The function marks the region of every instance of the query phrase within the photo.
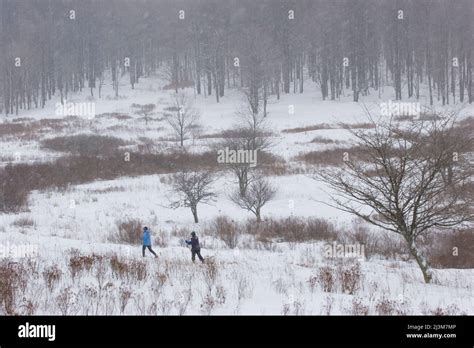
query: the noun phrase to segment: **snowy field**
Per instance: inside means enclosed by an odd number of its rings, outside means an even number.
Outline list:
[[[474,269],[436,269],[433,284],[425,284],[418,266],[413,260],[391,259],[375,256],[360,260],[352,258],[330,259],[325,257],[324,248],[330,241],[301,242],[297,243],[280,240],[262,242],[249,235],[240,235],[236,248],[230,248],[208,230],[215,217],[224,216],[243,223],[255,217],[231,202],[228,197],[237,184],[230,173],[223,171],[212,185],[217,195],[213,203],[198,205],[200,223],[195,224],[189,208],[172,209],[169,205],[174,196],[170,183],[170,174],[157,174],[101,180],[59,189],[30,192],[28,199],[28,209],[18,214],[0,214],[0,244],[4,246],[32,245],[36,247],[37,257],[13,259],[25,278],[16,295],[16,313],[47,314],[303,314],[321,315],[352,314],[474,314]],[[338,123],[359,124],[368,122],[363,108],[348,96],[336,101],[322,101],[318,90],[308,82],[304,94],[286,94],[278,101],[273,95],[269,100],[267,121],[273,144],[269,151],[285,161],[288,173],[270,176],[271,183],[277,188],[276,197],[262,208],[262,220],[292,217],[325,219],[350,234],[353,217],[321,203],[328,200],[323,186],[311,177],[311,169],[297,157],[311,151],[350,146],[351,136]],[[96,117],[72,123],[58,130],[45,128],[30,137],[3,136],[0,140],[2,166],[9,164],[48,162],[66,154],[40,147],[41,140],[62,136],[89,134],[113,136],[124,140],[123,152],[138,150],[149,139],[155,151],[164,153],[177,150],[179,146],[170,127],[162,117],[164,108],[170,105],[172,91],[162,89],[164,83],[156,78],[142,78],[132,91],[125,78],[119,90],[120,98],[116,99],[110,86],[104,86],[101,99],[89,97],[87,89],[80,95],[72,95],[68,102],[94,102]],[[206,137],[230,129],[239,122],[236,113],[243,103],[243,94],[237,90],[228,90],[218,104],[212,96],[196,96],[193,104],[200,112],[200,128],[184,142],[188,153],[201,153],[212,150],[212,143],[219,139]],[[114,239],[118,221],[137,219],[150,227],[157,257],[141,258],[141,245],[122,244]],[[21,112],[17,117],[1,117],[5,123],[19,118],[26,124],[47,119],[56,119],[55,106],[59,99],[53,99],[44,109]],[[205,264],[191,263],[190,252],[182,243],[191,230],[195,230],[201,241]],[[363,98],[363,103],[378,115],[381,100],[388,100],[393,90],[387,87],[383,99],[375,95]],[[134,112],[132,104],[156,104],[156,109],[148,122]],[[331,128],[286,133],[286,129],[313,126],[326,123]],[[474,107],[467,104],[461,110],[462,117],[474,116]],[[311,142],[317,136],[335,141],[329,143]],[[354,281],[340,279],[339,275],[346,271]],[[328,281],[320,280],[324,271],[332,275]],[[127,119],[118,119],[110,114],[129,115]],[[188,88],[187,93],[194,97],[194,91]]]

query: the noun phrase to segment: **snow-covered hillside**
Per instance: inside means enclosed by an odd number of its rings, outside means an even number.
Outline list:
[[[217,216],[225,216],[237,223],[252,223],[254,215],[238,207],[228,197],[238,185],[230,172],[221,171],[212,186],[217,196],[211,203],[198,205],[199,223],[195,223],[188,207],[170,208],[170,202],[177,198],[171,187],[171,173],[124,176],[29,192],[26,210],[16,213],[0,213],[0,244],[6,247],[37,246],[37,253],[30,258],[2,259],[3,268],[21,270],[24,286],[17,287],[15,312],[39,314],[407,314],[474,314],[474,269],[435,269],[435,281],[426,285],[417,263],[402,256],[393,258],[376,255],[366,258],[326,258],[324,249],[334,241],[317,240],[296,242],[278,238],[263,241],[251,234],[239,235],[236,248],[231,248],[210,230]],[[325,186],[311,177],[313,167],[298,157],[308,152],[350,146],[351,136],[340,124],[359,125],[368,122],[363,105],[380,115],[380,103],[389,99],[392,92],[388,86],[382,99],[375,95],[364,97],[358,105],[348,96],[336,101],[323,101],[314,84],[308,83],[304,94],[285,94],[278,100],[272,95],[268,105],[267,127],[272,131],[270,152],[284,162],[285,171],[267,176],[277,190],[274,198],[262,208],[262,220],[289,218],[323,219],[348,236],[354,225],[353,216],[321,203],[328,201]],[[69,103],[94,103],[96,116],[92,118],[72,119],[60,127],[39,126],[40,122],[58,119],[54,97],[45,108],[22,112],[16,117],[2,117],[4,124],[18,123],[31,126],[31,136],[4,135],[0,138],[1,164],[48,163],[68,154],[41,147],[41,141],[57,137],[90,134],[120,138],[126,143],[118,149],[122,154],[138,152],[150,145],[153,153],[173,153],[180,149],[174,133],[163,117],[164,110],[171,105],[173,91],[163,90],[164,82],[155,77],[141,79],[133,90],[125,82],[120,88],[120,98],[114,98],[112,86],[104,85],[101,99],[88,96],[88,91],[70,97]],[[221,132],[233,128],[241,122],[236,114],[244,102],[243,94],[237,89],[229,89],[218,104],[212,96],[195,96],[193,89],[183,90],[190,95],[200,113],[199,126],[185,141],[185,150],[192,155],[213,150]],[[118,222],[135,219],[151,228],[153,243],[159,258],[141,257],[141,244],[131,245],[117,241]],[[205,264],[191,263],[190,252],[182,242],[192,230],[196,231],[201,241]],[[151,104],[157,107],[148,121],[136,113],[131,104]],[[461,118],[474,116],[474,106],[467,104],[461,110]],[[306,127],[320,129],[292,132],[287,129]],[[341,274],[349,274],[350,280],[341,278]],[[6,267],[7,260],[17,262]],[[423,95],[419,102],[423,105],[426,99]],[[458,104],[447,108],[461,109]],[[368,227],[375,235],[380,232]]]

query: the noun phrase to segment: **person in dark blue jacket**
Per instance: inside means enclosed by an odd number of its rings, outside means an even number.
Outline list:
[[[198,237],[197,237],[195,232],[193,231],[191,234],[191,239],[189,240],[185,240],[186,244],[191,245],[192,261],[195,262],[195,256],[197,255],[199,257],[200,261],[204,263],[204,258],[201,256],[200,251],[200,246]]]
[[[143,235],[142,240],[143,241],[142,252],[143,257],[145,257],[145,253],[146,247],[155,257],[156,259],[157,255],[153,250],[151,247],[151,242],[150,229],[149,231],[148,227],[144,227],[143,231]]]

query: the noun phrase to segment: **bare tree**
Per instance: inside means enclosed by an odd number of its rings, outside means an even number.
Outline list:
[[[250,105],[241,108],[237,113],[241,125],[236,125],[233,134],[216,145],[217,150],[227,149],[235,151],[253,151],[256,153],[255,157],[256,159],[259,153],[272,146],[271,132],[267,127],[266,122],[262,114],[258,114],[253,113]],[[249,163],[228,163],[228,168],[236,176],[238,181],[240,194],[243,196],[252,180],[250,173],[258,164],[253,166]]]
[[[195,171],[193,172],[181,172],[174,177],[173,188],[174,191],[182,196],[181,200],[173,202],[170,206],[173,208],[177,208],[181,206],[190,207],[196,224],[198,221],[197,207],[198,203],[209,203],[216,195],[211,189],[214,178],[211,172],[199,172]]]
[[[267,180],[262,177],[257,177],[251,182],[244,195],[241,195],[240,190],[236,190],[230,197],[231,200],[242,209],[246,209],[256,215],[257,224],[261,222],[261,210],[264,205],[274,197],[276,190]]]
[[[246,137],[251,139],[253,148],[262,150],[270,146],[271,144],[269,137],[263,137],[263,135],[270,133],[268,129],[268,123],[263,113],[259,112],[254,112],[250,101],[246,102],[248,103],[244,103],[236,113],[240,123],[244,125],[239,127],[246,132]]]
[[[192,100],[186,93],[182,92],[172,96],[172,106],[165,108],[166,112],[164,114],[167,121],[180,140],[180,146],[183,147],[185,137],[189,135],[193,128],[197,126],[197,122],[199,118],[199,111],[192,106]]]
[[[148,121],[149,117],[153,112],[155,109],[156,104],[146,104],[142,105],[136,104],[132,104],[132,108],[133,107],[137,108],[136,114],[137,113],[145,118],[146,125],[148,125]]]
[[[238,182],[241,195],[244,195],[246,190],[252,179],[250,172],[258,167],[258,154],[270,145],[269,133],[263,131],[258,133],[256,138],[252,129],[246,128],[238,128],[220,142],[215,144],[213,147],[216,151],[228,150],[237,153],[243,151],[248,153],[250,158],[250,153],[254,152],[251,156],[255,159],[255,163],[245,162],[226,163],[227,169],[234,174]]]
[[[362,154],[356,157],[349,153],[343,167],[338,169],[332,168],[321,169],[315,174],[315,178],[330,186],[333,192],[329,193],[332,202],[327,204],[357,216],[369,223],[402,236],[407,243],[411,254],[417,262],[422,272],[426,283],[431,282],[432,274],[429,264],[417,245],[417,238],[435,229],[450,228],[473,220],[472,198],[465,194],[472,180],[472,168],[468,161],[469,152],[473,150],[473,135],[460,131],[459,127],[455,127],[455,115],[447,115],[441,119],[429,122],[415,122],[403,130],[391,123],[377,123],[374,131],[361,131],[349,130],[356,139]],[[446,181],[443,174],[447,168],[451,168],[449,182]]]
[[[260,114],[265,118],[267,115],[267,107],[269,96],[270,83],[275,73],[275,70],[278,65],[276,58],[278,55],[276,46],[272,38],[273,34],[269,29],[259,21],[251,21],[243,31],[241,43],[242,68],[243,76],[247,82],[247,86],[242,89],[251,112],[256,115]]]

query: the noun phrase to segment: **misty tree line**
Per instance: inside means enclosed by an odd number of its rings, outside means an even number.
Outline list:
[[[473,98],[472,75],[473,18],[474,10],[472,0],[441,1],[423,0],[293,0],[141,0],[133,1],[53,0],[35,1],[0,0],[0,113],[17,114],[19,110],[43,107],[53,95],[60,95],[62,102],[73,92],[90,89],[90,95],[101,97],[102,85],[111,81],[117,98],[121,84],[130,83],[132,89],[142,76],[159,73],[169,81],[168,88],[177,90],[191,85],[197,94],[213,96],[218,103],[229,88],[241,88],[245,91],[252,111],[265,113],[269,96],[280,98],[281,93],[303,93],[306,83],[316,83],[320,88],[323,99],[335,100],[345,95],[352,95],[355,102],[362,95],[383,92],[383,86],[393,86],[396,100],[408,97],[419,98],[421,86],[426,86],[431,103],[436,99],[445,104],[459,101],[472,103]]]

